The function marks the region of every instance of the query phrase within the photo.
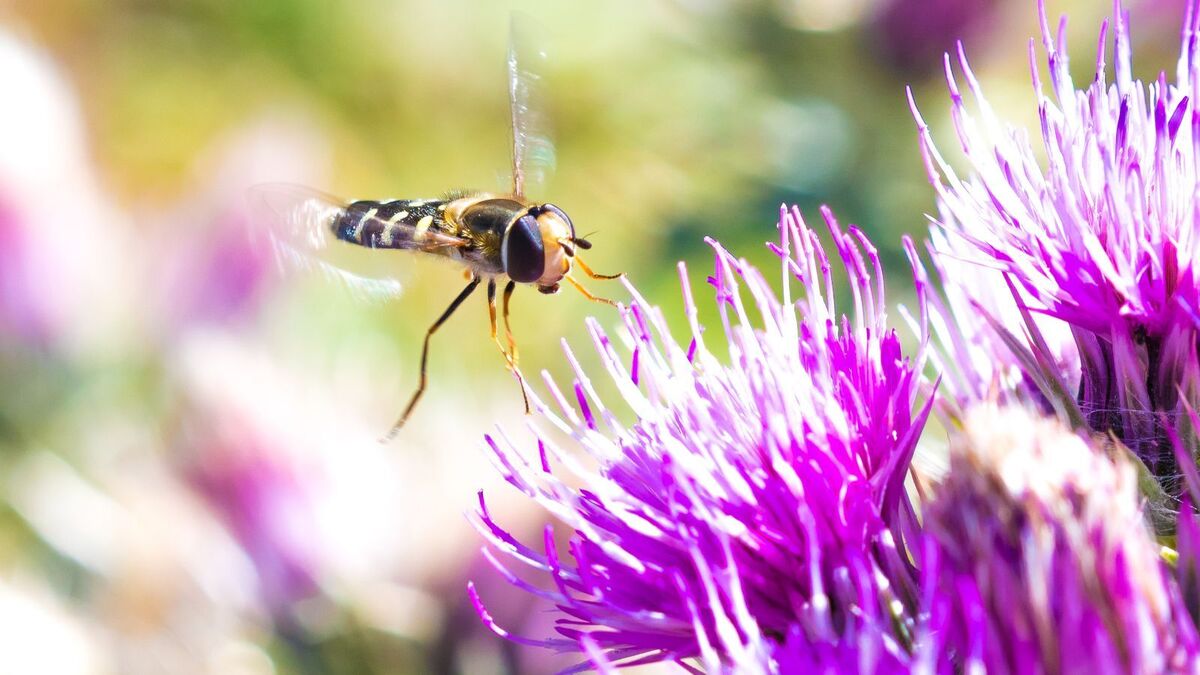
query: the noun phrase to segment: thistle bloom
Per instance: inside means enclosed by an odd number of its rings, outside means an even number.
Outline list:
[[[560,637],[510,637],[529,644],[585,653],[592,664],[604,667],[652,661],[698,661],[710,672],[767,672],[790,665],[853,666],[865,670],[900,670],[908,657],[918,583],[909,546],[916,534],[914,513],[904,483],[917,439],[929,412],[928,401],[916,411],[922,358],[906,359],[896,334],[886,328],[882,275],[875,249],[858,229],[842,230],[828,210],[823,213],[854,298],[854,318],[839,315],[834,305],[833,266],[796,209],[780,213],[783,298],[777,298],[759,272],[715,243],[716,270],[712,279],[730,352],[728,364],[708,350],[682,264],[680,270],[691,337],[685,346],[672,339],[662,315],[629,287],[635,302],[623,313],[628,362],[594,321],[589,326],[600,356],[636,422],[630,427],[599,400],[596,388],[568,349],[575,372],[574,403],[550,381],[558,412],[535,400],[550,425],[574,438],[599,466],[592,470],[555,444],[553,433],[539,432],[538,459],[526,458],[503,433],[487,440],[506,479],[570,528],[566,555],[560,553],[550,526],[540,547],[520,542],[495,522],[480,494],[479,527],[503,559],[488,552],[508,580],[558,606]],[[494,623],[471,588],[482,618],[503,636],[508,631]],[[519,568],[541,577],[542,584],[526,582]],[[801,297],[794,303],[791,284],[799,280]]]
[[[1019,408],[1001,410],[985,404],[967,413],[963,433],[952,446],[950,470],[923,512],[927,541],[923,574],[928,617],[920,657],[939,671],[957,665],[967,672],[1010,673],[1061,672],[1115,673],[1194,672],[1200,665],[1196,633],[1167,574],[1141,510],[1135,470],[1122,456],[1112,459],[1054,420],[1039,419]]]
[[[1028,381],[1056,408],[1096,431],[1114,434],[1149,467],[1169,494],[1178,494],[1178,466],[1164,429],[1181,419],[1185,404],[1195,404],[1200,386],[1200,363],[1196,354],[1200,315],[1200,202],[1197,198],[1197,162],[1200,157],[1200,117],[1194,106],[1200,79],[1197,5],[1191,2],[1184,28],[1182,52],[1173,82],[1163,73],[1152,83],[1132,79],[1128,19],[1116,5],[1114,28],[1115,82],[1109,83],[1103,54],[1109,24],[1102,29],[1094,79],[1085,90],[1076,90],[1068,71],[1062,23],[1054,39],[1042,8],[1042,29],[1053,99],[1045,94],[1035,64],[1032,78],[1038,101],[1044,164],[1025,133],[1002,124],[986,101],[960,47],[957,59],[979,114],[971,115],[946,58],[956,136],[973,171],[961,179],[940,156],[919,113],[921,144],[939,201],[944,236],[936,242],[937,253],[946,259],[963,258],[994,272],[992,284],[1008,285],[1025,324],[999,328],[1000,308],[981,306],[994,320],[980,330],[991,331],[1021,366]],[[1038,329],[1037,314],[1070,328],[1077,367],[1063,366],[1059,357],[1073,350],[1053,348]],[[946,280],[963,297],[972,297],[973,288],[953,275]],[[1184,440],[1189,453],[1195,457],[1200,445],[1193,430]],[[978,316],[971,306],[954,310],[959,316]]]

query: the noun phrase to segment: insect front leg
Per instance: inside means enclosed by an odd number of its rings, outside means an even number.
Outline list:
[[[596,296],[589,291],[571,276],[567,275],[565,279],[587,298],[592,301],[599,302],[611,305],[615,307],[619,304],[613,300]]]
[[[606,280],[611,280],[620,278],[624,276],[624,272],[610,275],[599,274],[595,272],[577,255],[574,257],[574,261],[591,279]]]
[[[575,265],[576,263],[591,279],[606,280],[612,280],[624,277],[624,272],[610,275],[600,274],[591,269],[582,259],[575,248],[590,249],[592,245],[584,239],[578,238],[572,239],[561,239],[557,240],[567,257],[571,259]],[[570,269],[570,264],[568,264],[565,271]]]
[[[526,414],[530,414],[530,409],[524,380],[516,362],[516,349],[509,326],[508,317],[509,302],[515,283],[510,281],[505,289],[503,310],[506,335],[509,343],[509,351],[506,350],[498,338],[496,308],[496,285],[494,280],[489,280],[488,289],[488,303],[491,337],[504,357],[508,368],[517,377],[521,390]]]
[[[387,442],[393,439],[406,422],[409,416],[425,390],[427,382],[427,361],[430,339],[438,329],[472,293],[482,281],[475,276],[427,331],[423,345],[420,363],[420,377],[418,387],[405,409],[395,424],[382,441]]]

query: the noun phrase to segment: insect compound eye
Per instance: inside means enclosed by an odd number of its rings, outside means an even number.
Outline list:
[[[544,204],[541,208],[545,211],[552,213],[562,220],[566,224],[570,230],[570,238],[575,239],[575,229],[571,220],[564,211],[552,204]]]
[[[515,281],[521,283],[529,283],[537,280],[542,276],[545,265],[545,253],[540,228],[535,216],[525,215],[516,220],[508,229],[502,243],[502,259],[506,274]]]

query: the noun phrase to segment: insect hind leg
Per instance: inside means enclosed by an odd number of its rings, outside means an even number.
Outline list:
[[[481,282],[480,278],[474,277],[437,320],[428,329],[424,340],[420,362],[420,375],[418,387],[400,417],[390,430],[380,441],[384,442],[390,442],[405,424],[409,416],[422,396],[427,384],[427,361],[430,339],[438,329],[474,291]]]

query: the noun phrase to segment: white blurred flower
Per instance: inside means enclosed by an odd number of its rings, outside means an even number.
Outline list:
[[[219,335],[194,333],[178,353],[177,370],[182,399],[176,443],[190,481],[219,514],[254,562],[263,598],[272,611],[281,611],[321,589],[337,594],[351,591],[360,582],[387,576],[404,544],[399,520],[403,513],[398,500],[403,487],[397,468],[372,434],[335,414],[339,407],[319,387],[311,386],[274,365],[267,356]]]
[[[128,249],[128,231],[100,185],[86,147],[84,127],[75,96],[55,66],[39,50],[0,29],[0,71],[3,75],[6,104],[0,110],[0,331],[38,342],[52,342],[68,349],[101,344],[136,302],[135,277],[123,259]]]
[[[50,548],[85,571],[88,591],[79,604],[80,617],[93,623],[97,649],[123,673],[194,672],[201,654],[215,654],[254,635],[257,622],[253,600],[253,572],[246,558],[154,454],[143,450],[121,455],[121,461],[91,467],[88,476],[50,452],[34,452],[9,470],[4,488],[14,509]],[[43,667],[0,672],[56,672]],[[107,440],[119,445],[121,439],[108,434]]]
[[[0,650],[0,673],[52,673],[56,675],[80,675],[113,672],[112,664],[106,662],[94,631],[60,604],[51,593],[36,585],[18,580],[0,580],[0,634],[4,634],[4,649]]]

